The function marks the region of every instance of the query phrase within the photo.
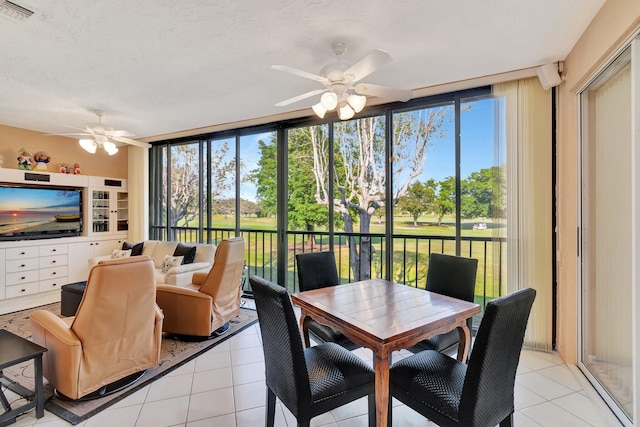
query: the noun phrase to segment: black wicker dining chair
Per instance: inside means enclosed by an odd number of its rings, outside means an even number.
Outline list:
[[[436,351],[428,350],[412,355],[395,363],[390,370],[390,392],[392,396],[440,426],[491,427],[495,426],[506,427],[513,425],[514,400],[514,384],[528,318],[536,294],[535,290],[527,288],[488,302],[478,331],[468,365]],[[389,404],[389,425],[391,425],[391,404]]]
[[[339,284],[339,278],[333,252],[327,251],[323,252],[314,252],[299,254],[296,255],[296,261],[297,265],[299,290],[304,291],[334,286]],[[303,333],[306,347],[310,346],[309,339],[310,335],[317,343],[328,342],[333,342],[342,346],[349,350],[353,350],[362,346],[354,343],[341,333],[308,317],[303,328]]]
[[[475,285],[478,261],[477,259],[436,253],[430,253],[426,284],[426,290],[440,294],[471,302],[474,302]],[[448,332],[434,336],[419,342],[408,350],[415,353],[425,350],[433,350],[445,353],[451,356],[457,352],[459,340],[459,332],[455,329]],[[467,323],[470,333],[472,330],[472,318],[468,318]]]
[[[375,426],[374,371],[367,363],[349,351],[334,343],[324,343],[308,348],[303,347],[300,332],[290,297],[286,289],[256,276],[251,276],[249,280],[254,296],[263,344],[267,395],[266,410],[266,427],[274,426],[276,396],[297,419],[298,426],[309,426],[311,418],[368,395],[369,427]]]

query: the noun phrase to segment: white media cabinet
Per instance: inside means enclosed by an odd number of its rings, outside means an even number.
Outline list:
[[[120,249],[127,236],[128,213],[127,183],[125,179],[54,173],[0,168],[0,183],[69,187],[83,188],[83,231],[81,236],[28,240],[0,241],[0,314],[12,312],[58,301],[60,300],[60,289],[62,285],[86,280],[89,272],[89,259],[95,256],[110,254],[113,249]],[[107,213],[113,217],[104,219],[105,204],[101,203],[107,195],[110,201]],[[95,226],[96,222],[111,224],[107,226]],[[100,194],[100,200],[96,201],[96,194]]]

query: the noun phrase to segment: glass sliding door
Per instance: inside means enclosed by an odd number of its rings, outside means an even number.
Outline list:
[[[635,418],[633,411],[633,338],[632,293],[634,269],[633,215],[634,207],[633,181],[632,146],[632,80],[631,49],[627,49],[580,93],[582,145],[581,174],[581,283],[580,364],[582,369],[618,413],[620,418],[630,424]]]

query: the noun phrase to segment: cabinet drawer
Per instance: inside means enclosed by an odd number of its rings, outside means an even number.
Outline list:
[[[68,257],[66,254],[64,255],[44,256],[39,258],[39,268],[44,268],[56,266],[62,266],[68,264]]]
[[[38,282],[39,278],[38,274],[39,270],[30,270],[26,271],[23,271],[11,273],[6,274],[6,286],[16,285],[23,284],[21,283]]]
[[[39,292],[39,282],[33,282],[31,283],[26,283],[18,285],[8,286],[5,289],[6,294],[6,298],[12,298],[37,293]]]
[[[31,246],[33,247],[11,248],[6,249],[6,260],[14,260],[28,258],[33,258],[38,257],[39,252],[37,246]]]
[[[67,266],[57,266],[55,267],[43,268],[39,270],[39,280],[44,280],[53,279],[61,277],[67,277]]]
[[[34,270],[39,268],[38,258],[26,258],[19,260],[12,260],[6,261],[6,272],[10,273],[29,270]]]
[[[63,285],[67,283],[67,278],[65,277],[56,278],[47,280],[43,280],[39,282],[39,292],[43,292],[55,290],[59,290]]]
[[[39,257],[54,255],[67,254],[68,252],[68,245],[44,245],[39,247]]]

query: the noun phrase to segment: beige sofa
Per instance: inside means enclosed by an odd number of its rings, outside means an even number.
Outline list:
[[[182,244],[186,246],[195,246],[196,250],[194,259],[192,263],[179,265],[171,268],[165,273],[162,272],[162,265],[166,255],[173,256],[179,242],[170,242],[151,240],[146,240],[142,242],[143,244],[142,255],[146,255],[154,261],[156,284],[163,284],[181,286],[183,287],[192,283],[192,277],[195,272],[208,273],[213,264],[214,255],[216,250],[216,246],[208,244]],[[98,264],[99,260],[110,259],[111,255],[93,257],[89,262],[91,267]]]

